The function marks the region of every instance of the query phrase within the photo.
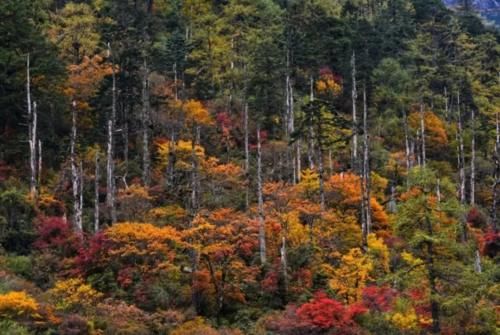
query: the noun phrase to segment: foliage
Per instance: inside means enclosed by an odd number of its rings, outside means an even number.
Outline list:
[[[0,315],[5,318],[12,317],[10,318],[36,317],[39,306],[38,302],[28,294],[23,291],[12,291],[0,295]]]
[[[54,300],[55,309],[63,311],[81,312],[87,310],[93,306],[98,302],[102,295],[91,287],[90,285],[84,283],[81,279],[73,278],[56,282],[54,287],[47,292]]]

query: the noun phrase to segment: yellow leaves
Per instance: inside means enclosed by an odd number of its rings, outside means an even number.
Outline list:
[[[316,89],[318,93],[331,93],[335,95],[339,94],[342,90],[342,88],[340,84],[336,82],[333,78],[323,78],[316,81]]]
[[[161,207],[157,207],[153,208],[148,212],[147,217],[156,222],[164,222],[168,223],[180,221],[187,217],[187,211],[179,205],[173,204],[175,205],[169,205]]]
[[[296,210],[283,214],[283,219],[287,224],[288,234],[287,241],[290,245],[295,246],[303,245],[307,243],[308,237],[308,230],[307,226],[301,223],[300,218],[300,212]]]
[[[62,311],[74,311],[83,308],[89,308],[95,305],[102,296],[101,293],[93,289],[90,285],[85,283],[79,277],[66,280],[58,281],[52,289],[48,291],[49,295],[55,300],[55,308]]]
[[[208,111],[202,104],[202,103],[196,100],[189,100],[182,105],[182,109],[188,122],[193,123],[199,125],[210,125],[214,123]]]
[[[336,96],[341,93],[342,89],[341,79],[337,76],[328,68],[322,68],[320,71],[320,75],[319,79],[315,82],[315,87],[318,94],[325,94],[332,95]]]
[[[171,335],[216,335],[219,333],[215,329],[210,326],[202,317],[198,317],[190,321],[186,322],[175,329],[171,333]]]
[[[412,307],[410,310],[405,313],[403,313],[397,312],[391,315],[388,315],[388,319],[398,328],[403,330],[407,330],[416,329],[418,325],[418,319],[414,309]]]
[[[423,264],[423,261],[420,259],[415,257],[410,253],[406,252],[402,252],[401,255],[402,259],[411,266],[415,266],[421,264]]]
[[[191,165],[192,153],[193,149],[192,142],[188,140],[180,140],[175,143],[173,143],[169,140],[162,138],[158,138],[155,142],[157,150],[159,161],[159,166],[162,170],[165,169],[169,161],[170,155],[175,155],[176,159],[175,164],[175,168],[181,170],[187,170],[191,169]],[[199,145],[195,145],[194,150],[196,156],[200,159],[205,158],[205,151],[203,147]]]
[[[0,294],[0,316],[8,318],[19,317],[28,317],[35,316],[39,306],[35,299],[23,291],[12,291],[5,294]]]
[[[378,238],[375,234],[372,233],[368,235],[368,246],[370,257],[371,255],[375,263],[379,263],[383,271],[389,272],[389,260],[390,255],[389,250],[387,246],[382,239]]]
[[[304,169],[306,170],[301,171],[301,179],[299,185],[298,183],[298,188],[301,192],[306,194],[309,195],[319,190],[319,176],[317,172],[313,170],[309,169]]]
[[[119,223],[112,226],[105,231],[105,235],[107,239],[115,245],[110,251],[110,255],[116,255],[122,257],[131,256],[162,255],[166,256],[170,250],[168,244],[174,242],[180,242],[179,232],[172,227],[166,226],[160,228],[147,223],[133,223],[128,222],[124,223]]]
[[[366,282],[370,279],[369,275],[373,268],[373,265],[369,257],[363,253],[361,249],[357,248],[351,248],[349,252],[341,257],[341,263],[339,267],[334,269],[331,274],[332,278],[329,282],[330,288],[336,291],[340,296],[344,298],[345,302],[349,304],[359,300],[362,296],[362,290],[366,286]]]

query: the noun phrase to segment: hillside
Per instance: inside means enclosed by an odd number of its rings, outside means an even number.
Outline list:
[[[474,14],[438,0],[216,0],[1,0],[0,5],[0,335],[408,335],[441,334],[486,335],[499,333],[500,167],[500,33]],[[492,0],[473,2],[479,10],[494,14],[499,2]]]

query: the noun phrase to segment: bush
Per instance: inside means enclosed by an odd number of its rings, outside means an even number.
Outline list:
[[[70,315],[65,318],[59,327],[59,335],[86,335],[90,334],[89,327],[87,321],[81,317],[77,315]]]
[[[25,327],[11,320],[4,320],[0,321],[0,334],[17,335],[29,335],[30,333]]]
[[[26,256],[8,256],[5,258],[5,262],[7,269],[8,269],[17,275],[21,276],[27,279],[32,279],[32,261],[30,257]]]

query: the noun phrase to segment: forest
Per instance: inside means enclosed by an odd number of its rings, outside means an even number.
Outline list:
[[[314,335],[380,335],[460,334],[491,335],[500,333],[500,35],[499,27],[484,20],[466,0],[449,7],[439,0],[0,0],[0,335]]]

